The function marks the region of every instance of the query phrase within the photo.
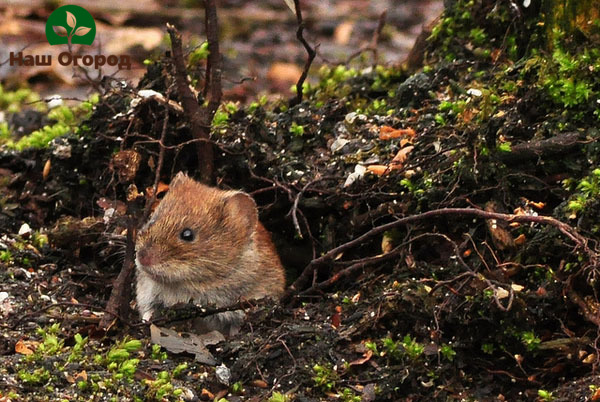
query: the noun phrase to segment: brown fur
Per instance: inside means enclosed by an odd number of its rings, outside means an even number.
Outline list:
[[[265,297],[278,298],[283,292],[285,281],[283,268],[267,231],[258,220],[256,205],[248,194],[236,191],[225,191],[203,185],[179,173],[173,181],[167,194],[159,205],[149,221],[139,233],[136,241],[137,289],[138,308],[143,318],[148,319],[152,315],[154,305],[161,303],[167,306],[182,302],[193,301],[200,304],[213,304],[220,307],[232,304],[241,299],[251,299]],[[219,314],[215,321],[227,324],[239,325],[240,313]],[[192,242],[183,241],[179,236],[185,228],[191,229],[196,236]]]

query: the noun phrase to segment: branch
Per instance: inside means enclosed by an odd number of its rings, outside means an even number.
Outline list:
[[[473,208],[446,208],[428,211],[417,215],[408,216],[386,224],[375,227],[362,235],[329,251],[320,257],[311,261],[292,285],[287,290],[282,299],[284,303],[289,302],[294,295],[306,287],[310,281],[317,267],[331,262],[341,253],[354,247],[362,244],[369,239],[394,228],[427,219],[437,217],[452,215],[470,217],[477,217],[487,219],[495,219],[509,222],[532,223],[538,223],[553,226],[575,243],[577,247],[581,247],[595,264],[598,260],[598,253],[589,249],[587,239],[581,235],[573,228],[569,225],[554,218],[546,216],[519,215],[496,213]]]
[[[300,0],[294,0],[295,10],[297,18],[297,22],[298,26],[296,34],[297,39],[300,41],[306,50],[307,54],[307,59],[302,73],[296,85],[296,97],[290,100],[290,108],[302,102],[303,96],[303,84],[307,77],[311,65],[316,55],[316,50],[312,48],[303,36],[304,27],[305,27],[301,11]]]
[[[127,225],[127,239],[125,255],[123,266],[117,278],[114,282],[112,292],[105,309],[106,314],[104,314],[99,324],[99,327],[106,330],[112,326],[114,320],[119,317],[126,317],[129,309],[129,301],[131,298],[131,284],[135,266],[134,260],[135,236],[134,238],[135,227],[134,220],[130,218]]]
[[[208,104],[205,110],[205,121],[209,126],[213,117],[220,104],[222,96],[222,89],[221,85],[222,75],[222,61],[219,46],[219,37],[217,11],[215,0],[205,0],[205,21],[209,55],[207,59],[206,78],[205,85],[203,91],[204,96],[208,98]]]
[[[176,87],[184,110],[184,115],[187,119],[193,139],[202,139],[209,140],[211,124],[214,110],[211,115],[210,109],[202,110],[189,86],[182,48],[181,35],[173,25],[167,24],[167,30],[170,36],[172,47],[172,59],[175,70],[174,74]],[[198,141],[196,145],[198,161],[198,169],[200,173],[200,179],[206,183],[211,183],[213,179],[214,166],[213,165],[214,155],[212,146],[209,142],[203,141]]]

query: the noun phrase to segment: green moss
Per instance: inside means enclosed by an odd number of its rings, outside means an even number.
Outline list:
[[[0,110],[4,110],[10,113],[15,113],[21,110],[24,106],[28,104],[32,104],[39,101],[40,99],[38,95],[29,89],[27,88],[18,89],[14,91],[8,91],[4,89],[2,85],[0,85]],[[42,109],[43,105],[41,102],[39,107]]]

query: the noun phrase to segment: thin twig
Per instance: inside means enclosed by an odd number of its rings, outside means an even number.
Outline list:
[[[308,72],[313,61],[317,53],[315,49],[311,47],[304,37],[303,33],[305,26],[302,15],[300,4],[300,0],[294,0],[295,11],[297,19],[298,28],[296,34],[297,39],[302,43],[307,53],[307,58],[301,75],[296,84],[296,97],[290,100],[290,108],[302,102],[303,98],[303,85],[308,75]]]
[[[202,138],[209,139],[212,119],[214,115],[214,110],[211,115],[211,109],[200,107],[196,98],[190,89],[183,55],[181,35],[173,25],[167,24],[167,31],[170,36],[172,48],[172,59],[175,71],[174,72],[175,82],[189,127],[191,133],[193,138],[198,139]],[[214,152],[211,144],[207,142],[197,142],[196,145],[198,160],[198,168],[201,180],[206,183],[212,183],[214,170]],[[214,77],[209,81],[212,82],[218,77]],[[212,103],[216,99],[211,99]],[[217,72],[216,68],[213,73]],[[218,98],[217,102],[221,102]]]
[[[289,302],[294,295],[306,287],[314,273],[317,267],[331,262],[340,254],[352,248],[362,244],[371,238],[397,227],[424,220],[431,218],[451,215],[477,217],[487,219],[493,219],[511,222],[547,224],[556,228],[568,238],[571,240],[589,256],[593,264],[596,264],[598,260],[598,254],[594,251],[590,250],[588,246],[588,240],[569,225],[554,218],[546,216],[518,215],[490,212],[479,209],[471,208],[446,208],[428,211],[417,215],[408,216],[386,224],[375,227],[362,235],[356,238],[330,250],[320,257],[311,261],[296,280],[287,290],[283,298],[283,302]]]

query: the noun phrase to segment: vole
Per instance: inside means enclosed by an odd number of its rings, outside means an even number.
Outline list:
[[[179,303],[193,302],[200,305],[228,306],[240,300],[267,297],[277,298],[282,295],[285,283],[284,271],[268,232],[259,221],[256,203],[249,194],[239,191],[225,191],[198,183],[180,171],[172,181],[168,191],[148,221],[138,233],[136,241],[136,279],[137,307],[143,320],[150,320],[156,306],[161,304],[167,307]],[[221,313],[204,319],[200,332],[215,330],[233,333],[240,327],[243,317],[243,311]]]

